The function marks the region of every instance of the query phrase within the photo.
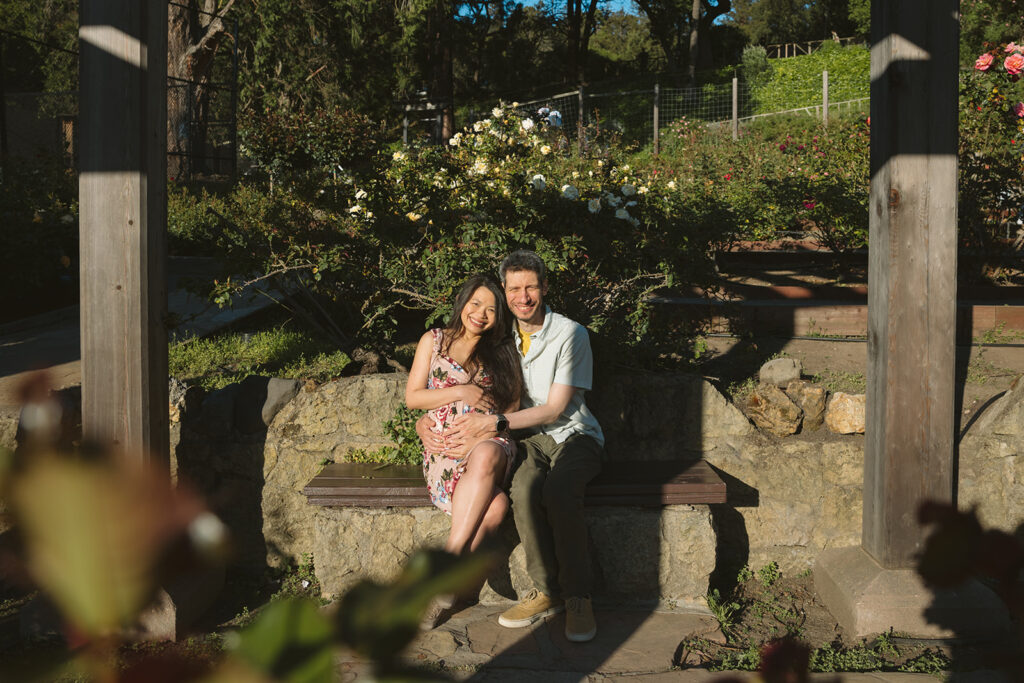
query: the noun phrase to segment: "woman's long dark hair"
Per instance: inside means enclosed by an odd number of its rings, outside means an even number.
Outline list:
[[[495,297],[495,324],[482,334],[466,362],[465,367],[472,377],[469,381],[479,383],[485,394],[494,404],[498,412],[519,401],[523,388],[522,371],[512,329],[512,316],[506,302],[504,292],[494,278],[484,274],[475,274],[468,279],[456,296],[452,315],[444,329],[442,350],[447,356],[453,342],[466,333],[460,315],[476,290],[482,287],[488,289]],[[487,387],[476,381],[481,370],[485,370],[491,379]]]

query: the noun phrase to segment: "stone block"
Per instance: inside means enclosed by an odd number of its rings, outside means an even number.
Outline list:
[[[827,390],[806,380],[797,379],[790,382],[786,385],[785,392],[789,398],[804,412],[801,427],[802,431],[812,431],[821,427],[824,421],[824,417],[826,406]]]
[[[802,416],[802,410],[782,390],[773,384],[760,384],[751,394],[747,402],[747,413],[756,426],[769,432],[776,436],[783,437],[794,434],[800,427]]]
[[[801,363],[798,359],[785,357],[770,360],[763,364],[759,371],[758,377],[760,383],[765,384],[773,385],[780,388],[785,387],[791,382],[800,378],[802,371],[802,367]]]
[[[827,550],[820,554],[814,568],[815,587],[824,604],[852,638],[864,638],[892,629],[916,638],[994,639],[1004,637],[1011,627],[1005,605],[991,590],[977,581],[971,580],[954,589],[934,590],[926,586],[914,569],[887,569],[882,567],[860,546]]]
[[[830,431],[840,434],[861,434],[865,433],[866,398],[865,394],[849,394],[842,392],[836,392],[829,401],[825,416],[825,423]]]
[[[595,569],[595,597],[612,601],[653,604],[659,602],[702,607],[715,561],[716,536],[708,506],[673,505],[660,508],[619,507],[597,507],[588,509],[586,515]],[[313,548],[317,576],[326,598],[340,595],[362,578],[383,582],[395,579],[408,557],[421,547],[442,547],[450,526],[449,518],[435,508],[320,508],[315,515]],[[522,546],[515,546],[506,565],[498,568],[499,575],[508,569],[508,583],[491,579],[478,597],[487,605],[524,595],[532,586],[526,572]]]

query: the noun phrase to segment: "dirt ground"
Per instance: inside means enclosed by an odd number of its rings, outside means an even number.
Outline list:
[[[749,570],[734,590],[709,603],[722,624],[726,643],[697,638],[686,640],[680,650],[680,668],[699,667],[743,670],[751,666],[764,646],[785,639],[798,643],[796,648],[788,651],[790,658],[801,648],[808,657],[810,670],[818,672],[895,671],[926,673],[939,676],[940,672],[990,670],[1011,666],[1011,659],[1020,648],[1010,638],[1004,642],[983,644],[967,642],[913,639],[890,631],[870,640],[850,639],[817,597],[810,572],[804,572],[797,576],[784,576],[774,564]]]

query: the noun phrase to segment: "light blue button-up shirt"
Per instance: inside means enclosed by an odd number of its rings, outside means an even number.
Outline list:
[[[552,423],[531,428],[535,432],[548,434],[558,443],[562,443],[571,435],[580,433],[589,435],[603,446],[604,440],[603,433],[596,419],[585,404],[584,393],[592,387],[593,357],[586,328],[546,307],[545,319],[541,329],[530,335],[530,344],[525,356],[521,358],[526,391],[521,407],[525,408],[546,404],[551,385],[556,383],[574,387],[575,391],[563,413]],[[517,324],[515,329],[517,348],[523,345]]]

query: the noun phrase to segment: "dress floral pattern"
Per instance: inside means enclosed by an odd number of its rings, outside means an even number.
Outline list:
[[[423,451],[423,472],[432,503],[451,516],[452,497],[456,486],[465,469],[465,458],[456,458],[440,453],[433,454]],[[433,349],[427,383],[427,389],[439,389],[468,383],[471,375],[455,361],[441,352],[442,329],[433,329]],[[475,411],[461,400],[429,410],[428,414],[433,420],[432,430],[442,433],[451,426],[452,421],[459,415]],[[506,457],[506,467],[503,486],[507,486],[515,459],[516,446],[506,431],[490,440],[500,445]],[[483,370],[477,380],[481,386],[487,386],[494,380]]]

